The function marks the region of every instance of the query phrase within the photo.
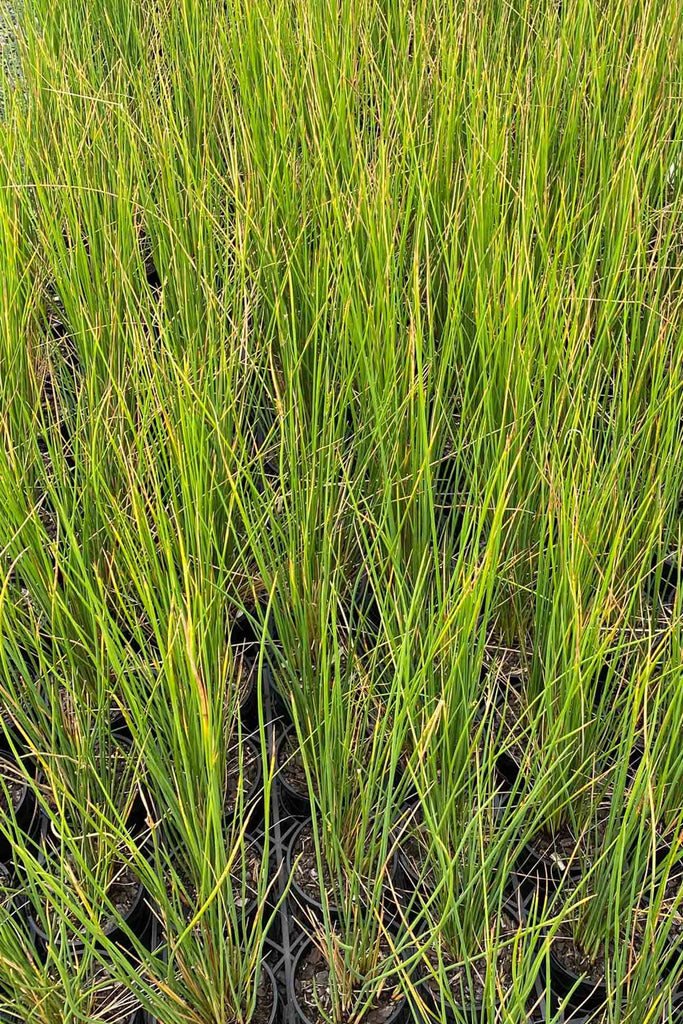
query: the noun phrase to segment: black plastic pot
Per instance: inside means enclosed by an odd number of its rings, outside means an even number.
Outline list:
[[[112,715],[110,720],[112,733],[119,741],[132,742],[132,734],[128,723],[122,711],[116,710]]]
[[[462,1019],[469,1020],[473,1024],[479,1024],[483,1021],[488,1019],[489,1010],[482,1001],[472,1001],[467,999],[466,993],[463,993],[463,998],[458,1008],[458,1016],[450,1004],[446,1000],[442,1001],[434,990],[423,982],[420,982],[418,987],[421,997],[430,1013],[424,1020],[424,1024],[443,1020],[449,1024],[460,1024]],[[535,1006],[527,1019],[527,1024],[544,1024],[546,1017],[544,1004]],[[504,1019],[505,1015],[504,1005],[497,1002],[495,1006],[495,1020]]]
[[[256,768],[256,774],[254,780],[247,790],[243,795],[243,805],[245,813],[249,813],[249,827],[251,831],[262,825],[263,813],[263,768],[260,751],[253,740],[246,737],[241,740],[242,748],[246,748],[251,752]],[[235,815],[240,804],[238,799],[232,811],[226,810],[226,825]]]
[[[246,901],[241,911],[242,915],[243,921],[249,923],[254,920],[259,905],[257,894]],[[245,853],[248,848],[252,848],[257,849],[262,866],[263,862],[263,846],[258,840],[251,836],[245,834],[244,841]],[[270,906],[270,901],[267,897],[266,906]],[[234,893],[234,887],[233,885],[233,895]],[[234,885],[238,883],[235,881]]]
[[[503,790],[504,794],[508,794],[515,790],[519,784],[519,778],[521,767],[518,761],[512,754],[507,751],[503,751],[497,755],[495,763],[496,771],[503,785]]]
[[[147,901],[143,884],[139,880],[133,905],[122,918],[123,923],[137,939],[148,946],[151,938],[153,914]],[[30,930],[39,951],[44,956],[51,941],[49,937],[42,929],[29,903],[27,912]],[[104,936],[123,950],[131,950],[132,942],[121,925],[115,920],[104,932]],[[79,935],[75,929],[73,937],[68,940],[70,948],[77,953],[84,951],[87,944]],[[42,852],[41,859],[44,864],[48,862],[49,854]]]
[[[282,804],[285,810],[296,817],[310,816],[311,806],[308,790],[304,793],[292,786],[287,780],[282,768],[281,756],[287,742],[292,736],[296,737],[296,728],[291,724],[282,734],[277,742],[276,765],[278,782]]]
[[[461,490],[463,482],[460,475],[461,463],[458,452],[449,450],[435,457],[432,470],[432,487],[434,494],[434,499],[437,529],[440,535],[446,532],[458,543],[464,517],[464,496]]]
[[[553,896],[557,888],[558,879],[550,860],[531,843],[524,845],[514,867],[516,881],[525,899],[530,899],[537,895],[540,900],[549,899]]]
[[[17,827],[27,838],[36,839],[40,830],[40,815],[35,793],[28,783],[24,783],[20,800],[18,805],[14,811],[14,818]],[[0,832],[0,862],[10,862],[13,856],[13,850],[9,835]],[[11,767],[16,764],[15,759],[5,753],[1,758]],[[2,812],[4,818],[10,818],[8,811]],[[10,819],[7,823],[11,832],[12,825]]]
[[[248,672],[247,686],[239,704],[242,726],[255,729],[259,727],[258,706],[258,663],[261,645],[260,639],[247,615],[243,614],[233,621],[229,628],[229,641],[235,657],[243,660],[244,670]],[[263,684],[264,688],[269,684],[270,676],[268,666],[264,660],[263,671]],[[265,638],[267,644],[272,642],[272,635]]]
[[[153,810],[151,796],[147,791],[143,794],[137,786],[126,820],[127,829],[135,835],[147,829],[147,818]],[[128,753],[132,752],[132,741],[123,733],[119,733],[115,735],[119,746]]]
[[[368,577],[364,576],[357,584],[351,597],[349,613],[349,620],[351,633],[359,651],[364,652],[369,651],[375,642],[379,634],[382,622],[380,607]]]
[[[148,1024],[148,1019],[142,1005],[138,1002],[134,992],[131,993],[137,1004],[125,1018],[122,1015],[122,1009],[115,998],[108,1006],[98,1006],[96,1019],[101,1024],[107,1024],[108,1020],[112,1024]],[[109,971],[111,978],[115,981],[115,975],[109,958],[105,955],[101,966],[105,971]],[[101,977],[92,980],[106,980]]]
[[[24,741],[13,725],[7,719],[0,727],[0,757],[6,757],[15,758],[15,750],[20,757],[26,754],[26,746]]]
[[[136,785],[136,791],[126,817],[126,827],[132,836],[140,835],[148,829],[147,820],[148,816],[153,810],[150,793],[142,794]],[[54,819],[41,808],[39,815],[41,822],[41,830],[43,835],[59,841],[60,831]],[[129,753],[132,748],[132,740],[118,733],[115,738],[116,745]]]
[[[269,1024],[278,1024],[283,1018],[283,1002],[280,995],[279,986],[273,972],[264,958],[261,962],[261,970],[270,982],[271,988],[273,995],[273,1001],[269,1018]],[[136,1012],[133,1016],[126,1024],[159,1024],[158,1019],[146,1010],[141,1010]],[[167,956],[167,950],[165,956]]]
[[[593,706],[596,711],[599,707],[605,693],[605,689],[609,678],[611,669],[609,665],[603,664],[600,668],[595,679],[594,685]]]
[[[508,696],[511,690],[518,695],[522,694],[524,684],[523,677],[519,672],[512,672],[508,675],[500,675],[496,682],[494,700],[497,707],[504,707],[508,700]]]
[[[228,632],[228,637],[231,645],[236,654],[258,655],[261,639],[260,632],[253,624],[252,619],[259,620],[261,613],[265,619],[267,608],[267,601],[260,604],[258,612],[255,608],[250,614],[242,613],[233,618],[229,625]],[[268,620],[265,640],[266,644],[276,642],[277,636],[272,616]]]
[[[659,574],[659,595],[664,605],[674,605],[677,591],[680,585],[681,569],[677,555],[669,554],[660,562],[656,557],[653,562],[650,584],[650,591],[654,592],[657,575]]]
[[[252,740],[246,737],[241,740],[241,746],[249,749],[253,758],[256,769],[254,780],[242,797],[242,803],[244,814],[244,819],[238,820],[238,813],[240,804],[239,793],[232,809],[224,806],[223,821],[223,830],[226,837],[226,842],[230,841],[231,834],[242,827],[247,819],[249,832],[261,834],[263,830],[263,768],[260,751]],[[166,848],[182,856],[179,846],[180,840],[171,819],[162,822],[161,834]]]
[[[408,919],[420,919],[424,923],[421,917],[425,903],[429,900],[432,894],[432,890],[426,880],[418,877],[411,862],[399,846],[397,854],[397,869],[394,874],[393,879],[397,894],[401,901],[403,911]],[[518,920],[521,916],[523,898],[518,892],[515,879],[511,876],[505,884],[503,911],[510,916]]]
[[[670,1018],[671,1024],[681,1024],[683,1021],[683,987],[681,990],[676,992],[672,1000],[671,1012],[671,1016]]]
[[[302,960],[312,948],[313,942],[309,940],[302,945],[297,953],[293,963],[290,998],[295,1012],[296,1019],[302,1024],[317,1024],[317,1021],[313,1021],[308,1017],[306,1012],[299,1002],[296,992],[296,981],[297,971]],[[409,1020],[411,1015],[411,1007],[409,1001],[404,995],[397,1001],[395,1009],[383,1022],[383,1024],[403,1024]],[[358,1024],[362,1024],[362,1019]]]
[[[582,869],[579,862],[571,863],[564,869],[554,863],[550,856],[540,851],[532,841],[523,846],[514,868],[514,874],[517,882],[524,896],[528,898],[537,893],[540,899],[552,899],[563,879],[569,877],[576,885],[580,882],[582,875]]]
[[[287,877],[291,878],[291,890],[295,902],[303,909],[312,911],[319,920],[324,919],[324,909],[321,902],[304,891],[294,879],[292,873],[295,856],[293,852],[301,832],[309,826],[311,819],[308,818],[298,826],[292,835],[286,854],[286,871]],[[386,926],[390,928],[397,928],[401,922],[401,917],[388,885],[386,891],[384,919]],[[399,893],[401,884],[401,873],[398,861],[398,857],[395,853],[389,865],[389,872],[394,889]],[[336,918],[339,913],[338,907],[330,901],[329,910],[332,917]]]
[[[566,967],[558,958],[553,947],[558,940],[554,940],[550,950],[550,967],[551,985],[555,996],[563,1000],[568,997],[567,1004],[568,1008],[580,1014],[591,1013],[604,1008],[607,1000],[607,987],[604,982],[596,984],[584,979]]]
[[[282,1007],[277,983],[273,973],[266,962],[262,960],[261,965],[261,969],[265,974],[269,980],[272,988],[273,996],[273,1001],[269,1018],[269,1024],[273,1024],[281,1019],[282,1013]]]

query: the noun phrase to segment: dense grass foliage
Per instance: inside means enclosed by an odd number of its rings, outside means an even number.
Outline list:
[[[415,1015],[439,1021],[529,1021],[532,1006],[560,1022],[568,1004],[553,988],[553,957],[570,946],[608,993],[592,1020],[638,1024],[669,1020],[683,981],[683,641],[676,579],[683,513],[683,19],[675,0],[460,0],[274,0],[63,0],[26,0],[19,17],[7,12],[0,148],[0,690],[5,755],[0,830],[8,864],[0,910],[0,1005],[12,1022],[127,1021],[138,1000],[161,1024],[229,1024],[249,1021],[281,890],[268,868],[275,759],[266,729],[266,677],[279,689],[279,714],[292,720],[314,813],[312,833],[320,886],[318,919],[297,914],[329,963],[329,1021],[357,1024],[387,988],[409,994]],[[130,874],[141,880],[158,924],[155,949],[124,922],[111,892]],[[36,803],[43,834],[28,835],[12,806],[11,771]],[[527,898],[521,921],[507,916],[512,881]],[[254,631],[257,660],[247,667],[236,638]],[[256,750],[262,811],[247,799]],[[262,814],[262,850],[254,863],[250,844]],[[551,879],[531,885],[536,854]],[[252,721],[239,709],[253,686]]]

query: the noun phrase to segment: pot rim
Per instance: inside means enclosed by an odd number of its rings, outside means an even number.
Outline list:
[[[303,942],[293,958],[291,976],[291,998],[295,1012],[302,1024],[316,1024],[307,1016],[298,999],[296,989],[296,974],[301,960],[314,944],[312,938],[308,937]],[[391,1014],[383,1024],[395,1024],[406,1010],[408,1003],[406,996],[403,992]]]
[[[308,815],[295,829],[288,843],[285,861],[287,874],[291,879],[291,889],[301,902],[312,908],[320,915],[325,911],[322,902],[306,893],[296,881],[293,876],[292,868],[293,860],[292,853],[295,842],[302,831],[312,820],[312,815]],[[393,880],[399,863],[398,856],[398,850],[395,849],[389,860],[389,873]],[[329,901],[329,911],[334,917],[340,912],[336,903]],[[397,916],[390,913],[387,916],[387,926],[391,928],[391,921]],[[393,901],[394,895],[389,888],[389,896]]]

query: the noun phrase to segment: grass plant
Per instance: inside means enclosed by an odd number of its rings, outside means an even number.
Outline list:
[[[162,1024],[248,1024],[282,892],[271,863],[274,753],[267,715],[271,697],[294,724],[310,796],[322,912],[305,922],[330,968],[329,1024],[361,1024],[385,988],[397,985],[428,1018],[463,1015],[449,988],[449,963],[471,996],[481,976],[481,1021],[522,1021],[539,1010],[558,1022],[573,998],[553,995],[552,950],[570,934],[581,953],[605,964],[609,999],[594,1021],[667,1022],[681,1002],[679,854],[683,807],[681,599],[673,585],[681,557],[683,123],[680,116],[683,21],[674,0],[540,0],[536,3],[416,0],[177,1],[29,0],[0,12],[0,741],[36,798],[44,834],[58,837],[52,862],[20,827],[6,791],[0,831],[13,851],[0,911],[0,1006],[11,1021],[125,1020],[125,992]],[[105,929],[108,867],[124,862],[141,879],[158,923],[158,943],[131,936],[124,954]],[[525,849],[569,836],[575,851],[561,862],[553,897],[532,899],[512,932],[500,918]],[[393,865],[411,829],[424,843],[421,893],[399,894]],[[256,692],[248,723],[237,633],[251,633]],[[40,959],[19,906],[26,897],[43,916],[48,948]],[[261,798],[249,802],[248,735],[260,756]],[[419,973],[428,971],[442,999],[422,1000]],[[513,785],[499,774],[505,752],[521,766]],[[255,872],[248,834],[261,828],[262,858]],[[115,977],[110,1007],[96,993]]]

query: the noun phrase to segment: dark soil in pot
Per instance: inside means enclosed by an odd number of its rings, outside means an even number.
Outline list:
[[[262,959],[256,991],[256,997],[253,1010],[247,1024],[274,1024],[282,1019],[282,1004],[276,981],[272,971],[266,962]],[[229,1021],[235,1019],[235,1012],[233,1008],[226,1005],[224,1020]],[[154,1018],[146,1016],[142,1019],[148,1024],[158,1024]],[[243,1012],[239,1019],[246,1019]],[[185,965],[185,970],[189,969],[189,965]]]
[[[251,740],[243,739],[241,745],[235,741],[228,751],[226,766],[225,811],[226,818],[230,818],[234,815],[242,796],[246,808],[254,805],[260,793],[262,778],[262,766],[260,754],[256,746]],[[256,816],[252,811],[252,826]]]
[[[116,867],[113,879],[107,888],[107,897],[119,916],[125,920],[130,914],[139,898],[141,887],[140,882],[128,866],[122,865]],[[117,926],[117,918],[112,913],[101,920],[102,930],[108,934]],[[67,919],[72,920],[67,912]],[[50,907],[47,912],[50,914]],[[74,924],[78,923],[74,920]]]
[[[454,1007],[460,1008],[464,1016],[478,1022],[483,1019],[483,1009],[486,986],[486,959],[473,957],[468,970],[451,959],[444,949],[441,956],[441,962],[448,974],[448,991],[442,991],[441,983],[428,972],[420,988],[424,999],[431,1003],[438,1021],[442,1011],[447,1021],[455,1021]],[[506,992],[512,990],[514,983],[513,964],[514,960],[513,941],[518,929],[518,924],[514,917],[503,911],[496,925],[496,934],[501,944],[496,956],[496,979],[494,983],[497,992]],[[527,1004],[529,1024],[544,1021],[543,1011],[537,1004],[537,993],[533,990]],[[434,972],[438,970],[439,959],[436,950],[431,950],[427,955]]]
[[[121,982],[112,977],[102,970],[93,979],[93,991],[88,1006],[89,1019],[96,1019],[104,1024],[138,1024],[143,1018],[144,1011],[137,997]]]
[[[539,855],[550,863],[557,877],[562,875],[576,863],[577,851],[577,841],[569,825],[564,825],[554,833],[544,829],[539,832],[534,839],[533,846]]]
[[[292,814],[299,816],[310,814],[310,803],[308,785],[302,757],[295,728],[291,726],[285,730],[277,745],[277,776],[283,802],[287,810]]]
[[[538,888],[545,897],[552,896],[561,880],[565,877],[573,884],[579,881],[586,864],[590,862],[586,849],[587,839],[578,840],[570,826],[565,823],[554,832],[544,828],[537,833],[531,842],[525,845],[515,867],[515,874],[525,895],[532,895]],[[590,843],[600,850],[607,826],[608,806],[606,802],[604,815],[599,814],[590,838]]]
[[[241,723],[251,728],[258,728],[258,671],[257,652],[254,652],[254,657],[250,656],[245,653],[237,658],[235,666],[236,677],[239,688],[239,702]]]
[[[97,752],[97,758],[103,757],[107,779],[105,785],[119,814],[125,813],[126,828],[134,835],[147,828],[147,818],[153,811],[149,794],[141,791],[140,781],[136,777],[132,757],[132,742],[122,736],[118,736],[104,756]],[[59,805],[51,788],[47,788],[44,794],[50,815],[49,821],[50,831],[57,836],[60,832],[59,820],[63,810]],[[99,808],[105,816],[114,816],[97,781],[94,777],[86,799],[89,806]],[[75,834],[92,829],[92,823],[70,815],[68,810],[70,830]],[[97,763],[88,766],[88,770],[97,771]]]
[[[245,907],[245,916],[250,917],[255,911],[257,907],[259,878],[263,859],[263,849],[259,841],[249,836],[245,836],[243,857],[238,857],[230,875],[233,901],[239,913]],[[170,899],[180,906],[181,912],[185,921],[192,920],[198,909],[197,890],[184,869],[176,865],[176,870],[180,878],[180,887],[175,884],[176,878],[167,870],[165,881],[165,888]]]
[[[243,866],[236,867],[231,873],[231,879],[233,898],[237,907],[245,906],[248,915],[250,908],[255,910],[258,896],[259,877],[261,873],[263,858],[263,850],[260,844],[255,840],[245,841],[245,846]]]
[[[309,905],[320,906],[321,882],[319,874],[314,842],[312,821],[308,819],[294,834],[287,857],[287,873],[291,877],[294,890]],[[323,859],[323,869],[322,886],[329,893],[333,893],[333,880]]]
[[[108,902],[117,913],[113,913],[110,906],[103,907],[98,927],[109,939],[123,946],[127,945],[127,939],[120,925],[119,918],[123,920],[130,930],[142,940],[150,930],[151,912],[146,902],[142,884],[129,867],[124,864],[112,864],[110,872],[111,880],[106,889]],[[77,949],[85,944],[79,932],[80,924],[69,912],[48,904],[44,907],[47,918],[52,919],[55,929],[63,919],[74,925],[74,932],[69,938],[70,945]],[[51,940],[34,915],[30,914],[30,926],[43,950]],[[76,890],[72,890],[73,902],[82,902],[81,898]]]
[[[493,750],[497,772],[502,782],[504,791],[508,792],[518,786],[521,767],[526,761],[523,735],[526,706],[520,693],[511,688],[506,699],[497,704],[493,711],[496,746]]]
[[[0,811],[4,816],[10,809],[16,813],[26,795],[27,786],[16,766],[4,758],[0,758]]]
[[[256,1001],[253,1013],[250,1019],[250,1024],[274,1024],[275,1019],[279,1019],[279,1000],[277,986],[273,975],[268,965],[262,962],[256,997]]]
[[[422,817],[421,809],[418,804],[414,809],[412,817],[399,839],[397,857],[399,868],[397,887],[405,909],[411,914],[410,902],[415,892],[423,899],[428,898],[433,890],[433,873],[428,863],[430,838]],[[512,881],[510,878],[508,887],[510,898],[512,895]],[[416,913],[420,910],[419,902],[413,905]],[[479,858],[479,843],[477,839],[477,858]]]
[[[0,757],[0,774],[2,781],[0,788],[0,814],[4,819],[13,817],[19,830],[29,837],[35,837],[39,827],[38,807],[35,794],[25,780],[17,763],[9,757]],[[0,861],[10,860],[12,854],[12,844],[7,836],[0,834]]]
[[[322,911],[321,896],[321,884],[328,896],[330,910],[334,915],[337,911],[338,895],[335,890],[335,883],[323,859],[323,878],[319,876],[313,833],[313,824],[309,817],[294,833],[287,852],[286,865],[287,874],[292,880],[292,890],[295,900],[313,910],[319,915]],[[390,928],[394,923],[398,925],[398,914],[387,885],[385,903],[385,922]],[[390,862],[389,870],[393,880],[397,873],[397,860],[395,856]]]
[[[322,952],[309,940],[302,947],[297,955],[293,970],[293,987],[294,1003],[298,1018],[304,1024],[325,1024],[330,1019],[333,1003],[330,987],[330,972],[328,964]],[[408,1002],[398,986],[393,988],[388,985],[381,989],[374,1004],[367,1010],[361,1019],[363,1024],[398,1024],[407,1018],[409,1013]],[[335,1018],[336,1024],[354,1024],[358,1019],[349,1013],[348,1017]]]
[[[567,970],[578,976],[585,975],[586,981],[593,986],[604,983],[605,977],[604,959],[600,958],[593,960],[576,945],[570,923],[562,922],[557,930],[553,942],[552,950],[554,958]]]
[[[232,729],[239,713],[239,721],[247,731],[258,728],[258,646],[250,645],[245,650],[240,649],[235,653],[230,677],[227,683],[224,700],[226,731]]]
[[[559,927],[552,941],[550,956],[550,966],[553,989],[557,995],[563,998],[571,993],[569,1004],[573,1009],[591,1011],[599,1009],[605,1005],[607,994],[604,957],[599,957],[593,960],[582,951],[575,942],[573,931],[569,922],[563,922]]]

